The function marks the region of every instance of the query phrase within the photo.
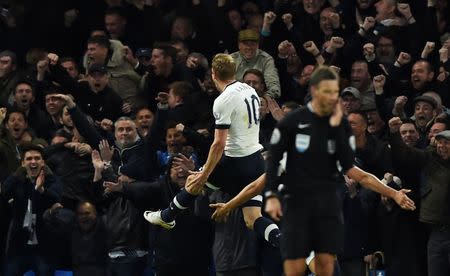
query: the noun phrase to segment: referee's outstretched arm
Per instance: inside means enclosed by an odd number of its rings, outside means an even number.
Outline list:
[[[364,171],[356,166],[354,166],[346,172],[346,175],[357,182],[358,182],[366,188],[374,191],[392,199],[403,209],[408,210],[415,210],[415,204],[406,194],[412,190],[402,189],[397,191],[385,185],[377,178],[373,175]]]

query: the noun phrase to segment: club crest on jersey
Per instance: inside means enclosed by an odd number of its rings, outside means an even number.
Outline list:
[[[335,140],[329,139],[327,142],[327,149],[329,154],[334,154],[336,150],[336,144]]]
[[[279,142],[281,138],[281,134],[279,130],[277,129],[279,128],[275,128],[273,131],[270,141],[270,144],[278,144],[278,142]]]
[[[296,136],[295,145],[298,152],[302,153],[306,151],[309,147],[310,141],[310,136],[305,134],[297,134]]]

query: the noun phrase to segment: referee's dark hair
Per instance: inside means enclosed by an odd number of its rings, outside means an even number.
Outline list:
[[[327,66],[320,66],[316,69],[315,69],[311,76],[309,83],[310,86],[317,86],[321,81],[332,80],[338,80],[339,82],[339,76],[334,70]]]

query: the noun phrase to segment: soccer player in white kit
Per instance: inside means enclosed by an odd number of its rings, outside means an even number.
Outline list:
[[[211,145],[207,160],[200,172],[196,172],[190,175],[184,188],[176,195],[168,208],[157,212],[146,211],[143,216],[151,223],[169,229],[174,228],[176,216],[184,210],[192,206],[196,197],[206,185],[210,189],[215,190],[220,189],[235,197],[226,204],[222,203],[209,205],[216,209],[212,217],[221,219],[225,218],[231,210],[237,207],[233,200],[239,195],[240,199],[245,198],[250,199],[241,205],[245,221],[248,228],[253,229],[275,247],[279,245],[280,232],[276,224],[261,215],[262,198],[260,194],[265,184],[261,181],[254,181],[263,175],[265,171],[265,166],[261,151],[262,147],[259,143],[259,114],[260,100],[255,90],[248,85],[235,80],[236,65],[232,57],[226,54],[217,54],[212,61],[212,78],[217,88],[221,93],[214,102],[213,111],[216,124],[213,144]]]

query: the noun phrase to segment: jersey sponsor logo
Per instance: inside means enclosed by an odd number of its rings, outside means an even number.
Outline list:
[[[307,128],[311,126],[310,125],[309,123],[305,124],[300,123],[299,125],[298,123],[298,128],[301,129]]]
[[[279,128],[275,128],[273,131],[270,141],[270,144],[276,144],[280,141],[281,137],[281,134],[279,130],[277,129]]]
[[[335,140],[329,139],[327,142],[327,149],[329,154],[334,154],[336,150],[336,144]]]
[[[355,151],[356,149],[356,143],[355,136],[351,135],[349,138],[349,144],[352,150]]]
[[[305,152],[309,147],[310,141],[310,136],[305,134],[297,134],[296,137],[295,143],[297,151],[301,153]]]

